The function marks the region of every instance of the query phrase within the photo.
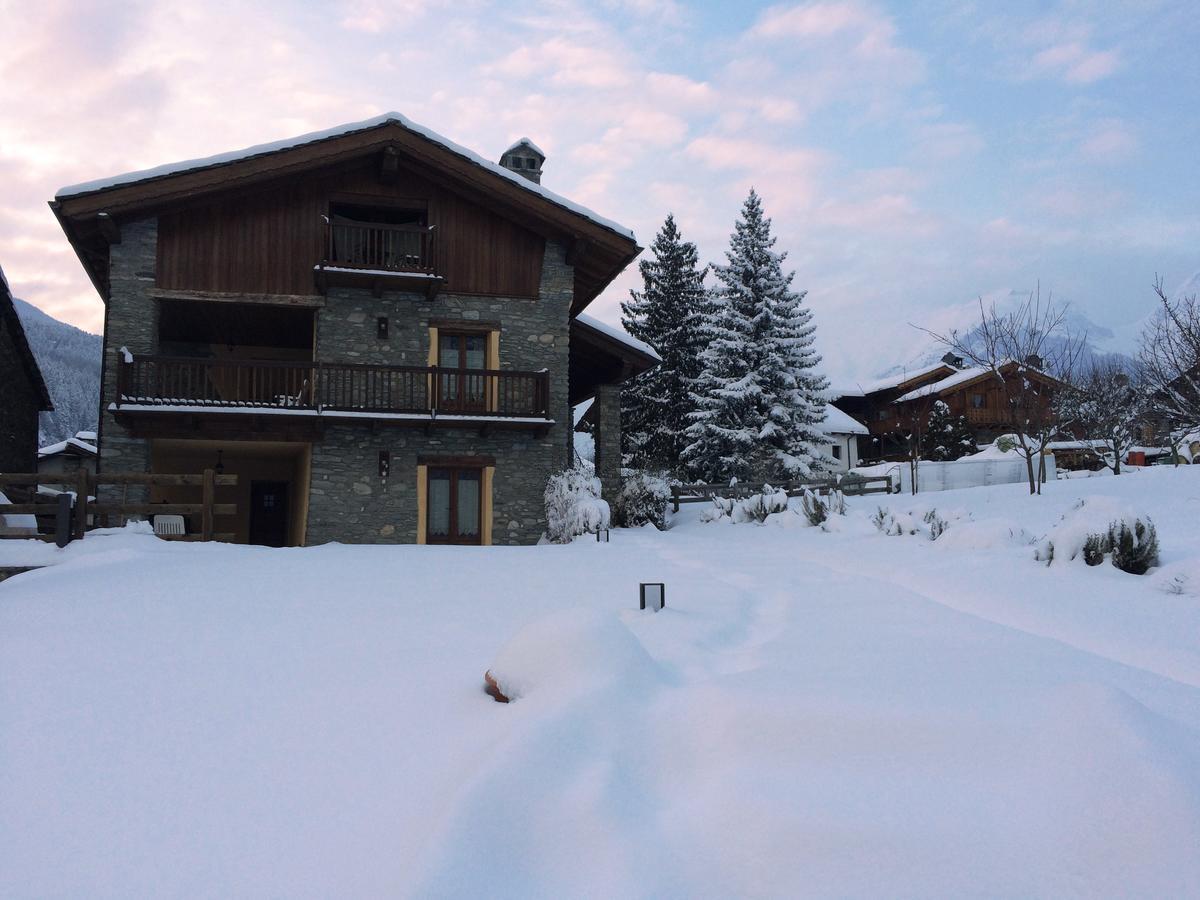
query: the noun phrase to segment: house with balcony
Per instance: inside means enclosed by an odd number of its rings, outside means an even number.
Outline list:
[[[1025,417],[1050,405],[1060,382],[1040,370],[1041,361],[1032,359],[1023,363],[1009,362],[1000,368],[1009,386],[990,369],[966,364],[962,357],[947,353],[939,362],[861,384],[836,388],[830,393],[834,406],[865,425],[869,435],[858,437],[860,454],[866,462],[907,458],[910,452],[908,436],[925,428],[935,402],[942,401],[949,407],[951,415],[965,417],[977,443],[982,445],[1011,430],[1018,416]],[[1019,371],[1026,388],[1014,393],[1010,376]]]
[[[545,155],[525,138],[492,162],[397,114],[391,114],[277,143],[64,188],[50,204],[106,306],[98,467],[103,471],[190,473],[212,468],[239,476],[236,487],[218,487],[218,503],[234,503],[238,513],[215,527],[239,542],[296,546],[330,541],[501,544],[534,543],[544,530],[543,492],[548,476],[572,462],[571,405],[595,398],[607,491],[619,475],[619,384],[657,362],[651,351],[587,316],[584,310],[641,251],[631,231],[545,189],[540,182]],[[154,488],[148,502],[191,502],[193,488]]]

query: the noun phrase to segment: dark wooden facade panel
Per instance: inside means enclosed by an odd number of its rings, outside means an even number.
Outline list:
[[[537,297],[545,238],[403,168],[391,183],[380,181],[378,160],[368,158],[324,172],[284,178],[260,191],[197,204],[162,214],[159,218],[157,287],[167,290],[303,295],[316,293],[312,267],[324,257],[325,230],[322,217],[328,213],[331,199],[363,204],[413,205],[427,209],[428,223],[437,227],[437,268],[446,279],[444,291],[526,297]]]

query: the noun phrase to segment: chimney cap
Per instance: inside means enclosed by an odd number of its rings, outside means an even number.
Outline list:
[[[521,137],[504,151],[504,155],[523,149],[531,151],[539,157],[543,161],[547,158],[545,152],[540,149],[534,142],[527,137]]]

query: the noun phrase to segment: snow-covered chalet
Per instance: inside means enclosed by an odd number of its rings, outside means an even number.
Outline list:
[[[652,350],[588,317],[583,311],[641,251],[631,231],[545,189],[540,182],[546,154],[523,138],[492,162],[392,112],[374,119],[263,146],[64,188],[50,204],[106,306],[99,448],[100,472],[196,473],[209,469],[238,476],[237,485],[217,488],[217,503],[236,505],[236,514],[218,517],[214,531],[236,542],[294,546],[332,541],[503,544],[534,543],[545,529],[543,494],[548,477],[572,460],[571,405],[595,397],[599,474],[610,491],[619,472],[619,383],[657,363]],[[154,488],[148,502],[195,503],[194,487]]]

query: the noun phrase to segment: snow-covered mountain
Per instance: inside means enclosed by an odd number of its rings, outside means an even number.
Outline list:
[[[1064,333],[1073,336],[1084,335],[1083,363],[1090,360],[1103,361],[1109,360],[1131,364],[1136,356],[1139,336],[1153,313],[1135,321],[1112,327],[1097,323],[1076,308],[1070,308],[1064,322]],[[885,378],[907,372],[918,371],[937,363],[947,351],[946,347],[929,337],[916,352],[871,376],[877,378]],[[1028,294],[1013,291],[1003,301],[997,301],[997,307],[1002,310],[1025,300]],[[964,321],[962,331],[969,334],[974,330],[970,327],[980,319],[977,307],[972,316]],[[1200,271],[1193,278],[1200,285]],[[1051,339],[1051,346],[1059,341]]]
[[[95,430],[97,426],[102,346],[102,337],[84,331],[54,318],[23,300],[15,299],[15,306],[48,388],[55,410],[41,413],[39,433],[39,446],[45,446],[73,436],[80,430]]]

